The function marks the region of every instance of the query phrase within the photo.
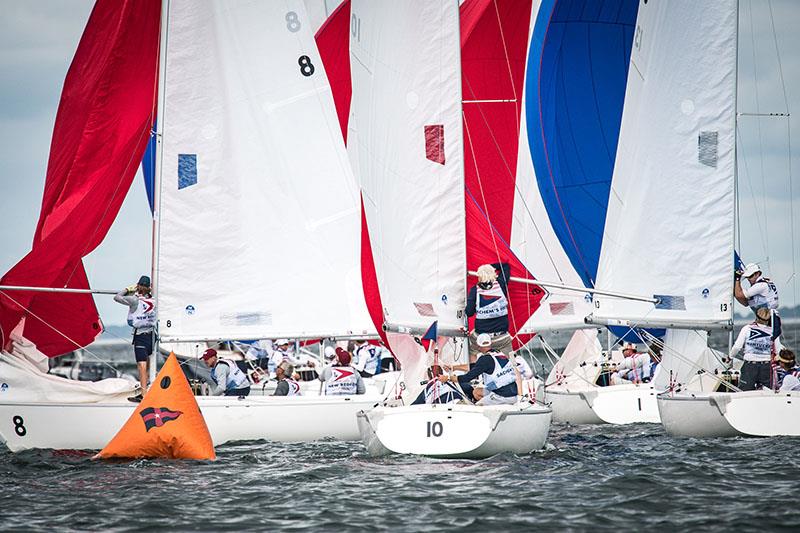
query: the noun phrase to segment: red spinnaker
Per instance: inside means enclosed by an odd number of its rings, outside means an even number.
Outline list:
[[[0,284],[80,288],[90,287],[81,260],[100,244],[114,220],[131,184],[148,140],[148,132],[153,119],[157,83],[160,0],[98,0],[92,12],[65,80],[54,128],[41,211],[31,251],[0,280]],[[0,329],[3,347],[8,347],[10,332],[24,319],[23,335],[49,356],[56,356],[92,342],[103,329],[92,296],[84,294],[37,293],[21,291],[0,292]]]

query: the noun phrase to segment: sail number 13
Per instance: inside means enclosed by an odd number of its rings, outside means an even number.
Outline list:
[[[438,437],[442,436],[443,431],[443,427],[442,423],[437,421],[436,422],[432,422],[428,421],[427,424],[427,437]]]

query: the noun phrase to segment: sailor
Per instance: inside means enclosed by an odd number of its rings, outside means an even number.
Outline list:
[[[531,367],[525,358],[518,354],[515,354],[514,359],[521,377],[524,380],[529,380],[534,377],[534,373]]]
[[[797,366],[794,351],[784,348],[779,353],[776,357],[778,365],[776,369],[776,387],[781,391],[800,391],[800,367]]]
[[[389,349],[380,340],[379,346],[380,372],[387,372],[394,371],[399,369],[399,363]]]
[[[639,353],[634,343],[626,342],[623,346],[622,352],[624,357],[622,361],[616,365],[616,369],[611,375],[611,384],[616,385],[630,383],[638,383],[643,381],[645,377],[649,377],[651,372],[651,359],[649,354]]]
[[[211,395],[237,396],[242,397],[249,395],[250,391],[250,383],[245,373],[233,361],[219,358],[215,349],[209,348],[203,353],[202,358],[204,362],[211,370],[211,378],[215,386],[212,389]]]
[[[492,337],[488,334],[484,333],[477,336],[476,343],[478,347],[479,355],[475,363],[465,374],[457,376],[451,374],[439,376],[439,380],[444,383],[457,381],[463,391],[479,405],[515,404],[521,392],[521,382],[518,378],[519,374],[516,367],[505,354],[492,348]],[[470,382],[481,375],[484,386],[480,388],[473,388]]]
[[[378,346],[371,344],[368,341],[364,340],[358,343],[355,349],[355,362],[354,366],[359,372],[362,377],[371,377],[380,372],[380,351]]]
[[[773,329],[771,323],[771,314],[769,308],[763,307],[756,310],[756,320],[751,324],[745,325],[741,330],[729,354],[731,359],[744,348],[744,363],[740,371],[739,388],[743,391],[755,390],[760,387],[770,388],[772,375],[771,362],[773,354],[783,348],[779,339],[773,337]]]
[[[748,306],[755,312],[758,308],[765,307],[772,311],[773,340],[781,335],[781,322],[778,314],[779,302],[777,287],[772,280],[764,276],[759,265],[755,263],[750,263],[740,272],[735,272],[734,295],[737,301],[743,305]],[[742,276],[747,279],[750,286],[746,288],[742,287],[741,280]]]
[[[510,276],[510,267],[508,263],[482,264],[477,270],[478,280],[477,284],[471,287],[467,297],[466,314],[469,317],[475,316],[475,327],[469,338],[469,347],[470,353],[475,353],[479,350],[476,341],[479,334],[489,334],[492,341],[492,349],[500,351],[507,355],[511,352],[512,340],[508,332],[509,326],[508,314],[509,310],[507,282]],[[502,272],[498,279],[497,270]]]
[[[278,339],[275,343],[275,348],[270,357],[268,364],[268,369],[271,375],[275,375],[278,366],[283,362],[287,362],[294,366],[298,366],[302,362],[291,352],[289,340],[284,338],[285,339]]]
[[[438,378],[443,374],[442,369],[439,365],[432,365],[427,371],[428,381],[423,390],[413,402],[412,405],[427,404],[440,404],[451,403],[466,399],[464,395],[453,382],[441,382]]]
[[[283,362],[276,368],[276,379],[278,380],[278,384],[274,393],[273,396],[297,396],[301,395],[300,387],[299,383],[292,378],[294,371],[293,366],[287,362]]]
[[[324,395],[344,395],[365,394],[366,390],[365,385],[361,376],[356,369],[350,366],[351,358],[350,353],[340,347],[336,347],[336,360],[334,364],[324,368],[320,374],[319,379],[324,383]]]
[[[129,307],[127,321],[129,326],[133,327],[133,343],[135,359],[137,364],[141,389],[139,394],[128,399],[134,402],[140,402],[147,390],[148,370],[148,361],[153,349],[154,328],[156,321],[155,303],[151,293],[151,279],[143,274],[136,285],[123,289],[114,296],[115,301]]]
[[[648,346],[648,348],[650,363],[650,368],[649,373],[646,374],[642,381],[649,382],[654,379],[656,371],[662,359],[662,345],[655,341]]]

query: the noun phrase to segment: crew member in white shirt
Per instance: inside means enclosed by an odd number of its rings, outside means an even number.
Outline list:
[[[772,356],[783,348],[779,339],[773,339],[773,329],[771,323],[771,314],[769,308],[763,307],[756,310],[756,321],[742,328],[728,356],[733,359],[743,348],[743,355],[744,363],[740,371],[739,388],[743,391],[750,391],[761,387],[772,388]]]

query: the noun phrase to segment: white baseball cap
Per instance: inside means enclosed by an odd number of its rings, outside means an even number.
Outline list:
[[[276,342],[276,346],[281,346],[289,343],[288,339],[284,339],[286,338],[282,339],[278,339]]]
[[[742,273],[742,276],[746,278],[749,277],[758,272],[761,272],[760,266],[755,263],[751,263],[747,265],[746,266]]]
[[[491,346],[492,342],[491,337],[489,334],[484,333],[477,336],[476,342],[479,347],[482,347]]]
[[[332,359],[335,357],[336,353],[335,348],[332,346],[326,346],[324,350],[324,356],[327,358]]]

